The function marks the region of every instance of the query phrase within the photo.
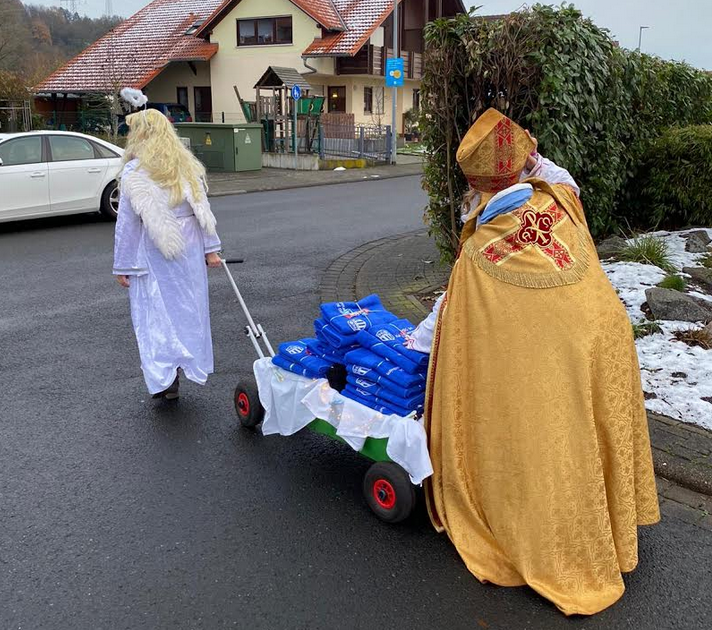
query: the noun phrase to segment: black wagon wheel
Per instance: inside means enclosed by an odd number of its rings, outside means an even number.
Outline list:
[[[257,427],[264,419],[264,409],[260,403],[257,386],[253,381],[242,381],[237,384],[234,396],[234,401],[236,412],[242,426],[246,428],[253,429]]]
[[[416,498],[415,489],[406,471],[400,466],[392,462],[376,462],[369,469],[365,475],[363,489],[366,500],[372,511],[382,520],[389,523],[401,522],[410,516],[416,504]]]

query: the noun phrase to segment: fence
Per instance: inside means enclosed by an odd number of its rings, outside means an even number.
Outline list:
[[[390,160],[392,139],[390,126],[341,124],[331,121],[327,123],[316,118],[301,118],[297,124],[297,139],[299,153],[317,154],[323,159],[344,158],[355,159],[364,159],[376,163],[386,163]],[[294,120],[284,119],[278,122],[265,121],[264,138],[264,148],[268,153],[286,153],[294,151]]]
[[[31,131],[33,127],[32,122],[32,114],[30,101],[17,102],[9,101],[0,101],[0,132],[11,133],[25,131]]]
[[[333,157],[360,158],[375,162],[386,162],[390,159],[391,147],[391,126],[359,125],[352,128],[354,132],[347,135],[344,128],[329,129],[325,126],[321,126],[320,153],[322,157]]]
[[[92,134],[110,134],[112,129],[112,122],[110,113],[102,111],[73,111],[42,111],[36,113],[41,118],[43,127],[51,130],[70,131]]]

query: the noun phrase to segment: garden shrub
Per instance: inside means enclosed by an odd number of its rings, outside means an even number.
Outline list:
[[[646,154],[637,183],[638,197],[631,201],[632,214],[630,218],[632,227],[677,229],[689,226],[712,226],[712,180],[704,174],[712,163],[712,124],[678,128],[671,128],[658,138]]]
[[[541,153],[569,170],[582,188],[582,198],[592,233],[598,238],[628,225],[627,208],[637,198],[640,167],[651,146],[670,125],[712,124],[712,76],[685,65],[618,48],[606,30],[598,27],[570,4],[557,8],[539,5],[496,19],[465,15],[433,21],[426,29],[425,73],[422,86],[421,127],[427,152],[424,187],[430,198],[425,217],[446,261],[453,258],[459,236],[461,199],[468,186],[454,158],[460,141],[475,119],[491,105],[527,128],[538,138]]]

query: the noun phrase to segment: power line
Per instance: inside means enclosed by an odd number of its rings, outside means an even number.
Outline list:
[[[114,15],[113,8],[113,4],[112,0],[106,0],[105,5],[105,15],[106,17],[110,17]]]
[[[64,6],[65,5],[66,5],[68,10],[73,14],[77,12],[77,9],[79,4],[79,0],[60,0],[60,5]]]

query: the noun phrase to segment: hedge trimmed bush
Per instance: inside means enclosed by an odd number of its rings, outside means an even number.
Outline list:
[[[638,182],[639,192],[637,199],[630,201],[633,212],[631,219],[632,227],[676,229],[691,226],[712,226],[712,180],[704,173],[712,164],[712,124],[670,129],[659,138],[648,152],[641,168]]]
[[[593,235],[601,237],[626,224],[627,200],[637,197],[636,174],[646,152],[669,126],[712,123],[712,77],[685,64],[666,61],[618,48],[605,30],[598,27],[570,5],[559,8],[538,5],[496,20],[464,15],[436,21],[427,26],[421,126],[427,152],[424,186],[430,200],[425,216],[446,260],[452,258],[458,241],[461,198],[468,186],[455,161],[456,148],[475,118],[492,105],[527,128],[538,138],[541,153],[569,170],[582,187],[582,198]]]

